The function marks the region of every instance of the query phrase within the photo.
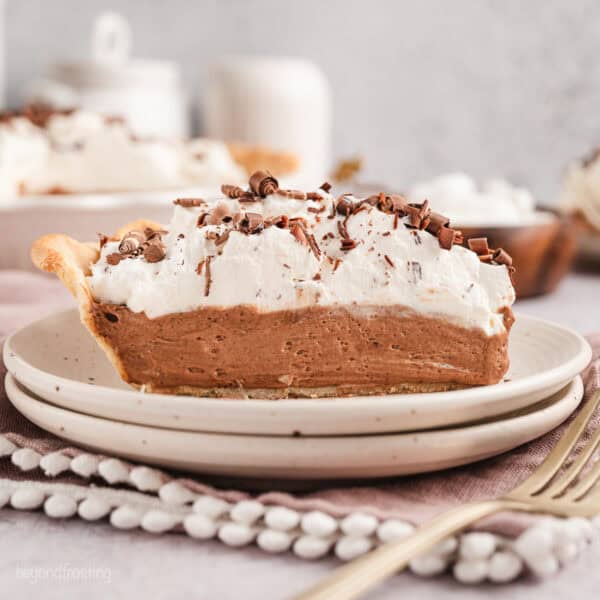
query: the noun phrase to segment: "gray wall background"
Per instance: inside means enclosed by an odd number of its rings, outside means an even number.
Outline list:
[[[246,53],[300,55],[316,61],[329,77],[334,93],[335,111],[334,150],[337,157],[360,153],[367,159],[367,177],[402,187],[417,179],[459,168],[479,177],[503,175],[515,182],[530,186],[543,202],[554,202],[565,164],[600,142],[600,3],[596,0],[422,0],[416,1],[372,0],[132,0],[107,2],[103,0],[8,0],[6,8],[6,84],[8,105],[18,105],[23,85],[50,63],[63,58],[76,58],[88,53],[90,27],[94,16],[104,9],[118,10],[131,20],[134,30],[134,52],[137,56],[173,59],[182,65],[189,91],[196,97],[201,94],[206,65],[222,53]]]

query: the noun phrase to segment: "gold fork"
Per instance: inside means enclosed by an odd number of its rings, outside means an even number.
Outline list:
[[[597,391],[581,410],[551,452],[537,469],[524,481],[502,498],[466,504],[444,513],[418,528],[410,537],[383,545],[374,551],[336,570],[332,575],[301,595],[297,596],[296,600],[348,600],[356,598],[372,586],[405,567],[412,559],[421,554],[448,536],[456,533],[484,517],[505,510],[545,513],[560,516],[574,516],[591,517],[600,513],[600,489],[592,490],[600,478],[600,460],[596,461],[582,477],[582,471],[600,444],[600,428],[594,431],[591,438],[572,462],[568,464],[569,455],[582,435],[600,402],[600,391]]]

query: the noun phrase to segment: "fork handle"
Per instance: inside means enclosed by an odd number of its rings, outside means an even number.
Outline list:
[[[448,536],[453,534],[484,517],[500,511],[512,503],[500,500],[494,500],[467,504],[446,512],[419,527],[410,537],[383,545],[376,550],[335,570],[332,575],[325,579],[309,590],[297,596],[295,600],[350,600],[357,597],[372,586],[405,567],[411,560]]]

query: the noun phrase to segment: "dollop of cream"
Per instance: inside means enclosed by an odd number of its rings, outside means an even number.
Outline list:
[[[597,154],[588,161],[583,162],[579,161],[571,163],[568,167],[563,181],[560,204],[563,210],[568,213],[580,212],[594,228],[600,231],[600,155]]]
[[[261,311],[275,311],[314,306],[342,306],[368,314],[369,307],[400,305],[426,315],[439,316],[461,326],[480,329],[491,335],[504,330],[502,309],[512,304],[515,298],[507,267],[481,263],[475,253],[456,245],[450,250],[442,249],[435,235],[405,227],[406,219],[400,219],[395,229],[393,216],[369,205],[346,220],[348,236],[357,242],[351,251],[342,251],[339,227],[346,217],[337,214],[330,219],[335,199],[319,190],[323,201],[293,200],[271,195],[258,202],[241,204],[234,200],[221,198],[210,201],[207,206],[188,208],[176,206],[165,236],[166,258],[159,263],[149,263],[141,258],[124,259],[112,267],[105,258],[118,250],[118,242],[110,242],[105,245],[88,281],[93,295],[99,302],[125,304],[134,312],[145,312],[149,318],[206,307],[227,307],[250,305]],[[232,230],[225,243],[217,245],[214,238],[230,228],[227,224],[198,226],[198,217],[219,204],[235,211],[261,213],[264,218],[284,215],[305,218],[307,233],[314,235],[319,252],[295,238],[290,230],[271,226],[254,235]],[[210,283],[206,267],[209,260]]]
[[[408,196],[411,201],[418,202],[428,199],[437,211],[449,217],[455,226],[480,225],[513,225],[522,224],[534,218],[535,212],[535,202],[533,196],[526,188],[513,186],[503,179],[493,179],[486,181],[479,187],[473,178],[463,173],[451,173],[426,181],[415,184],[409,191]]]
[[[133,136],[124,122],[107,118],[89,111],[77,110],[71,113],[52,115],[44,127],[38,127],[24,117],[15,117],[0,123],[0,200],[24,194],[44,194],[54,190],[81,193],[173,189],[198,185],[216,185],[223,181],[242,183],[246,176],[244,170],[232,158],[225,144],[214,140],[202,139],[191,140],[139,139]]]

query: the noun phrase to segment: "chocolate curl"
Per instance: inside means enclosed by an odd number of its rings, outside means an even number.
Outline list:
[[[166,254],[166,249],[160,238],[156,238],[146,243],[144,247],[143,256],[146,261],[150,263],[155,263],[163,260]]]
[[[130,231],[123,237],[118,247],[119,252],[124,255],[131,254],[135,252],[139,249],[142,244],[146,242],[146,235],[139,231]]]
[[[288,216],[284,214],[274,218],[271,223],[273,225],[281,229],[286,229],[289,225],[289,218]]]
[[[205,200],[198,198],[183,198],[179,199],[173,200],[173,204],[179,206],[186,208],[198,207],[206,204]]]
[[[325,193],[329,193],[332,188],[332,186],[330,183],[326,182],[324,182],[320,187],[319,189],[323,190]]]
[[[448,218],[441,214],[436,212],[430,212],[429,217],[429,223],[426,228],[427,231],[437,236],[438,232],[443,228],[449,226],[450,222]]]
[[[387,195],[381,192],[377,197],[378,201],[377,206],[381,211],[389,214],[396,213],[403,215],[407,214],[410,208],[405,198],[399,195]]]
[[[315,192],[307,192],[306,195],[307,200],[319,201],[323,201],[323,196]]]
[[[258,213],[247,212],[239,223],[239,229],[242,233],[249,234],[254,234],[258,233],[264,229],[264,221],[262,215]]]
[[[223,194],[232,199],[237,199],[247,193],[241,187],[233,185],[224,184],[220,187]]]
[[[489,254],[490,250],[488,245],[488,241],[486,237],[479,238],[473,238],[469,239],[467,243],[470,250],[471,250],[480,256]]]
[[[343,216],[347,216],[351,214],[356,204],[348,198],[347,195],[343,195],[338,198],[336,205],[336,209],[337,213]]]
[[[442,227],[438,233],[438,238],[440,247],[447,250],[451,250],[452,247],[457,240],[457,233],[454,229],[447,227]]]
[[[430,223],[430,215],[431,211],[429,208],[429,203],[427,199],[421,204],[411,204],[406,207],[406,210],[410,218],[410,225],[418,229],[425,229]]]
[[[304,245],[308,245],[308,241],[303,227],[298,222],[294,222],[290,228],[290,232],[294,237],[297,241]]]
[[[252,174],[249,181],[250,188],[254,194],[264,198],[265,197],[276,192],[279,188],[278,182],[269,171],[263,170],[265,171],[259,170]]]
[[[276,192],[279,195],[285,197],[289,199],[306,200],[308,195],[304,192],[299,190],[294,190],[288,189],[290,190],[277,189]]]
[[[512,258],[506,251],[499,247],[492,255],[492,259],[496,264],[500,265],[504,265],[508,267],[512,267],[513,262]]]
[[[206,219],[206,222],[211,225],[218,225],[222,223],[228,223],[232,221],[234,212],[226,202],[221,202],[217,204]]]

